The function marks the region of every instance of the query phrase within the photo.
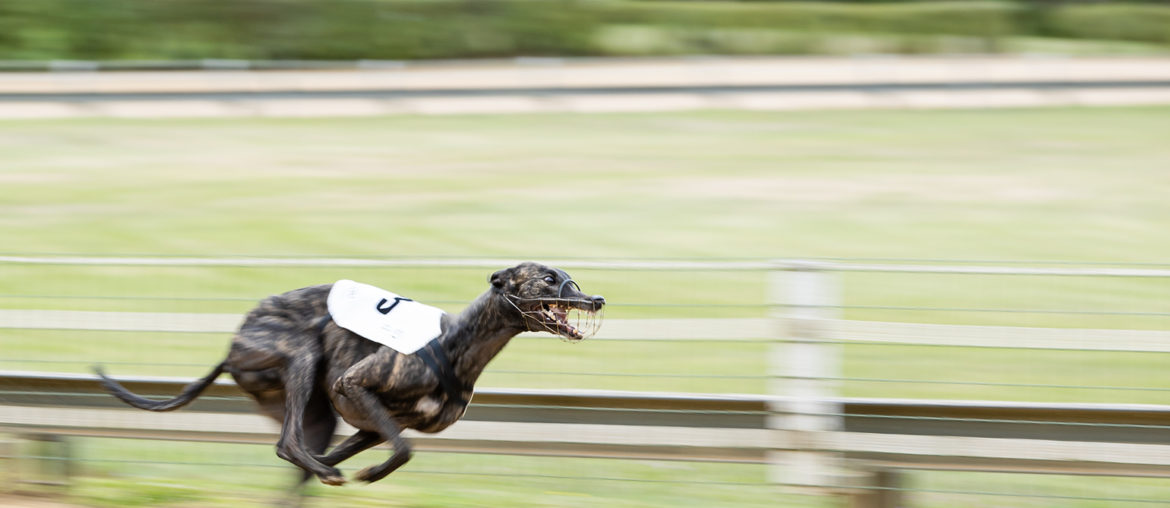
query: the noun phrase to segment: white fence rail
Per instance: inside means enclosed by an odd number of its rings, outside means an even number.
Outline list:
[[[959,325],[826,319],[819,321],[824,341],[828,342],[995,348],[1149,352],[1170,352],[1170,331],[1150,330],[1088,329]],[[0,311],[0,329],[87,330],[147,332],[233,333],[244,318],[239,314],[88,311],[8,309]],[[739,340],[768,337],[774,333],[775,324],[772,320],[761,318],[681,318],[677,319],[608,319],[603,329],[592,340]]]
[[[851,274],[908,274],[976,276],[1170,279],[1170,270],[1150,266],[1102,267],[991,265],[942,266],[924,263],[873,263],[783,260],[749,261],[613,261],[572,260],[555,263],[570,270],[758,272],[768,277],[767,317],[742,318],[611,319],[596,339],[606,341],[745,341],[769,343],[768,393],[756,396],[581,392],[536,393],[481,390],[473,406],[491,417],[474,417],[439,436],[416,436],[422,449],[464,451],[763,462],[774,465],[772,479],[777,483],[857,494],[857,506],[893,506],[898,496],[874,495],[897,490],[895,470],[928,469],[1170,477],[1170,406],[1143,404],[1039,403],[842,397],[842,383],[857,380],[844,375],[845,347],[872,346],[1099,353],[1134,355],[1170,353],[1170,331],[1159,329],[1064,328],[1036,326],[968,325],[841,319],[851,307],[842,302]],[[64,383],[18,379],[22,375],[8,373],[0,409],[0,430],[89,435],[133,435],[168,438],[270,440],[272,428],[241,434],[230,429],[254,426],[238,408],[176,423],[154,416],[131,422],[132,414],[67,397],[58,408],[35,403],[36,393],[96,393],[83,377]],[[0,329],[232,333],[242,319],[239,314],[160,312],[86,311],[11,308],[0,310]],[[0,266],[262,267],[445,268],[495,268],[512,264],[512,260],[482,259],[469,260],[140,257],[0,256]],[[143,382],[147,393],[166,394],[176,386]],[[59,424],[63,421],[103,421],[122,422],[108,426]],[[494,400],[507,400],[523,410],[493,407]],[[581,409],[620,409],[626,420],[614,420],[611,412]],[[945,377],[914,381],[962,385]],[[76,411],[93,412],[83,420],[68,417]],[[1159,385],[1139,389],[1170,392],[1170,387]],[[1166,316],[1170,313],[1155,311],[1132,314]],[[667,418],[694,423],[672,425]]]

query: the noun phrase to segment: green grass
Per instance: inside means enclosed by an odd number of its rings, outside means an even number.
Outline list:
[[[665,55],[690,55],[717,52],[721,54],[771,54],[851,56],[873,54],[944,54],[949,55],[994,53],[1080,55],[1164,55],[1170,51],[1164,43],[1026,36],[984,37],[918,33],[845,32],[794,30],[770,28],[724,28],[611,24],[599,29],[597,44],[608,54],[642,56]]]
[[[364,118],[360,119],[88,120],[0,122],[0,236],[6,253],[422,257],[441,256],[552,260],[564,258],[643,258],[762,259],[784,257],[1163,263],[1170,258],[1170,180],[1169,107],[1101,109],[547,115]],[[454,311],[486,288],[486,269],[213,268],[74,267],[3,264],[0,268],[0,308],[241,313],[265,295],[345,277],[370,282]],[[1165,355],[851,345],[845,349],[844,376],[910,381],[843,383],[845,395],[1054,401],[1166,403]],[[847,319],[1076,328],[1166,329],[1167,282],[1161,279],[1016,277],[850,273],[842,276]],[[489,366],[480,386],[493,386],[761,393],[765,388],[767,343],[589,341],[576,345],[520,338]],[[413,472],[383,487],[316,490],[357,506],[375,499],[407,506],[496,504],[537,506],[702,504],[752,506],[771,499],[757,489],[716,488],[713,497],[670,483],[472,477],[473,489],[441,495],[450,478]],[[2,330],[0,336],[0,368],[84,372],[91,363],[109,363],[113,375],[199,376],[224,353],[229,337],[217,334]],[[767,316],[765,273],[574,270],[586,291],[607,295],[609,319]],[[77,492],[86,502],[122,505],[137,497],[178,506],[231,505],[272,491],[286,472],[265,467],[223,472],[209,466],[156,467],[95,462]],[[433,470],[500,459],[519,472],[566,467],[564,477],[579,474],[571,461],[457,457]],[[143,450],[95,447],[91,457],[149,461],[152,453],[178,446],[178,461],[194,461],[180,442]],[[620,462],[580,470],[650,479],[658,466]],[[692,476],[720,480],[732,468],[685,464]],[[932,493],[921,506],[961,506],[963,496]],[[1047,388],[1051,385],[1154,387],[1151,391]],[[250,460],[278,461],[265,446]],[[1079,484],[1058,478],[1047,493]],[[1093,489],[1086,497],[1126,497]]]
[[[1160,233],[1167,213],[1164,133],[1170,108],[932,111],[484,116],[469,117],[282,120],[96,120],[0,122],[0,149],[6,156],[0,179],[5,188],[0,225],[9,252],[302,255],[572,257],[749,257],[804,256],[987,259],[1056,259],[1072,261],[1161,261],[1170,249],[1170,239]]]
[[[570,507],[617,506],[623,507],[706,506],[825,508],[842,506],[838,501],[767,485],[764,467],[754,465],[428,453],[417,455],[406,467],[383,481],[368,485],[351,484],[338,488],[312,484],[307,489],[306,507],[471,507],[494,506]],[[84,438],[71,440],[76,478],[63,500],[94,507],[149,506],[190,507],[260,507],[280,505],[287,500],[281,488],[291,485],[296,475],[265,446]],[[901,488],[908,490],[907,507],[1053,506],[1087,508],[1126,506],[1124,499],[1158,500],[1164,496],[1166,480],[1143,478],[1080,477],[1073,479],[1064,476],[954,472],[917,472],[907,474]],[[350,472],[384,458],[384,450],[363,453],[342,467]]]
[[[734,505],[748,507],[768,507],[781,498],[786,506],[809,507],[833,506],[820,498],[784,493],[765,482],[765,469],[759,465],[620,460],[428,453],[419,455],[390,478],[374,484],[352,484],[339,488],[309,485],[307,507],[361,507],[372,506],[429,507],[526,506],[559,507],[621,506],[625,507]],[[78,439],[73,441],[74,462],[81,468],[80,478],[70,494],[75,500],[94,506],[146,506],[257,507],[279,505],[284,495],[279,487],[290,487],[297,474],[273,454],[271,446],[159,442],[119,439]],[[385,450],[368,451],[343,465],[348,473],[386,458]]]
[[[609,258],[731,258],[812,257],[1161,262],[1170,255],[1167,146],[1161,133],[1170,128],[1170,108],[756,113],[722,112],[653,114],[396,117],[354,119],[98,120],[0,122],[0,151],[5,152],[0,227],[8,251],[19,253],[310,256],[488,256],[508,259]],[[345,277],[374,283],[454,311],[485,289],[485,269],[171,268],[2,265],[0,269],[0,304],[7,308],[243,313],[261,296]],[[854,273],[843,275],[845,318],[1019,326],[1166,329],[1165,282],[1156,279],[1017,277]],[[527,340],[515,342],[491,367],[484,381],[494,385],[760,392],[766,370],[763,344],[665,344],[588,342],[577,347]],[[38,368],[37,360],[63,361],[61,370],[84,371],[92,362],[153,361],[161,365],[117,366],[120,374],[196,375],[224,351],[228,338],[221,335],[9,330],[0,336],[7,368]],[[763,272],[637,272],[585,270],[574,273],[586,289],[609,297],[608,317],[765,317],[768,290]],[[849,377],[939,380],[956,362],[927,348],[914,348],[918,372],[901,372],[904,351],[896,347],[848,347],[844,372]],[[1044,384],[1029,372],[1036,364],[1062,364],[1074,353],[1025,352],[968,381]],[[990,398],[1160,401],[1161,392],[1060,392],[988,387],[977,393]],[[938,397],[954,391],[954,385],[848,383],[846,394]],[[1141,386],[1165,385],[1155,361],[1129,380]],[[1072,363],[1097,363],[1092,371],[1109,372],[1116,355],[1098,354]],[[1082,385],[1078,372],[1045,376],[1046,382]],[[992,352],[965,351],[957,363],[978,364]],[[975,312],[961,309],[1043,310],[1047,313]],[[648,377],[643,374],[710,376],[692,378]]]

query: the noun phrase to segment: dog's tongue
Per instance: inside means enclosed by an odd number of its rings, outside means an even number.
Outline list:
[[[557,326],[557,332],[567,338],[574,340],[579,340],[584,337],[578,330],[569,323],[568,317],[569,309],[558,306],[554,306],[550,309]]]
[[[553,311],[560,333],[565,336],[574,339],[581,339],[581,334],[573,326],[569,324],[568,317],[568,309],[559,307],[554,307]]]
[[[584,338],[583,334],[580,333],[576,328],[572,326],[567,324],[562,324],[563,329],[562,333],[567,337],[573,340],[580,340]]]

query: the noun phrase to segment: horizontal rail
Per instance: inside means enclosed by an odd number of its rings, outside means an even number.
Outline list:
[[[307,90],[295,88],[279,88],[268,90],[182,91],[142,91],[126,92],[104,91],[65,92],[25,91],[12,93],[0,92],[0,102],[51,101],[88,103],[104,101],[262,100],[267,99],[361,99],[440,98],[537,96],[544,98],[563,96],[583,96],[689,94],[724,94],[838,92],[901,92],[934,91],[952,93],[960,91],[1013,91],[1028,90],[1051,91],[1108,89],[1117,90],[1170,88],[1170,80],[1122,80],[1106,81],[1096,80],[1062,81],[1034,80],[1008,82],[984,81],[908,83],[890,82],[877,82],[861,84],[758,84],[752,85],[720,84],[706,85],[672,84],[641,86],[561,86],[497,88],[493,87],[446,88],[438,89],[372,88],[337,90]]]
[[[809,436],[797,436],[799,449],[838,452],[889,468],[912,469],[981,470],[1131,476],[1170,477],[1170,445],[1130,444],[1107,442],[1071,442],[1064,440],[985,438],[835,432],[825,432]],[[794,446],[789,433],[782,433],[780,447],[785,450]]]
[[[153,332],[232,333],[238,329],[244,318],[242,313],[177,313],[155,312],[80,311],[10,309],[0,309],[0,329],[89,330],[108,331]],[[739,340],[753,338],[768,338],[774,333],[769,319],[749,319],[695,318],[691,319],[641,319],[631,320],[607,319],[595,339],[682,340],[714,339]],[[547,334],[531,333],[526,335],[538,336]]]
[[[972,82],[1003,84],[1038,82],[1069,83],[1138,83],[1170,80],[1165,58],[1151,57],[1111,58],[1034,58],[1003,57],[953,58],[916,56],[900,58],[865,59],[830,57],[798,57],[612,58],[519,57],[511,59],[441,60],[378,60],[332,61],[213,59],[149,61],[87,61],[71,60],[25,61],[0,60],[0,71],[58,71],[13,73],[3,90],[88,91],[92,90],[143,91],[160,90],[187,91],[296,89],[305,91],[380,89],[437,90],[469,87],[503,89],[522,87],[589,87],[606,88],[672,86],[847,85],[860,87],[881,83],[912,85],[961,85]],[[62,71],[119,70],[115,73],[89,73],[84,80],[70,79]],[[209,79],[205,72],[183,69],[214,69],[216,79]]]
[[[736,428],[762,428],[769,411],[769,398],[763,396],[711,394],[683,394],[597,390],[481,389],[476,390],[473,403],[463,419],[558,423],[570,423],[585,420],[606,424],[653,425],[668,423],[673,426]],[[63,406],[73,408],[127,408],[124,404],[109,395],[93,375],[0,371],[0,404]],[[254,413],[255,404],[230,380],[220,379],[209,387],[189,408],[194,411],[217,413]],[[174,396],[191,380],[159,377],[139,377],[123,379],[115,376],[126,389],[147,397],[166,398]]]
[[[845,320],[832,320],[825,323],[825,339],[852,343],[870,343],[941,346],[1005,348],[1143,352],[1170,352],[1170,331],[1159,330],[1056,328],[967,325],[953,325]]]
[[[764,463],[770,444],[766,419],[770,411],[767,398],[737,395],[690,395],[604,391],[577,391],[480,389],[463,420],[440,434],[407,433],[420,450],[479,453]],[[280,429],[273,421],[255,414],[255,405],[231,381],[219,380],[189,407],[174,413],[154,413],[131,409],[104,392],[95,376],[59,374],[0,372],[0,432],[57,434],[83,436],[253,443],[273,444]],[[138,378],[119,381],[131,391],[153,398],[174,396],[189,380],[162,378]],[[355,430],[343,425],[338,431],[340,437]]]
[[[478,268],[493,269],[516,264],[517,259],[491,258],[294,258],[270,257],[125,257],[47,256],[10,256],[0,256],[0,263],[44,265],[117,266],[220,266],[243,267],[345,267],[368,268]],[[768,261],[688,261],[636,260],[614,261],[592,260],[556,260],[557,267],[570,269],[651,270],[742,270],[755,271],[771,269],[775,264]]]
[[[464,420],[438,435],[410,434],[420,450],[460,452],[765,463],[774,450],[833,451],[854,459],[900,468],[948,469],[1127,475],[1170,477],[1170,406],[1131,404],[1077,404],[849,398],[831,399],[843,409],[841,430],[808,434],[775,430],[769,420],[785,414],[792,401],[784,397],[582,390],[538,390],[486,389],[478,390]],[[254,413],[254,405],[231,381],[219,380],[188,408],[172,413],[153,413],[130,409],[105,393],[94,376],[46,373],[0,372],[0,432],[258,443],[274,443],[277,424]],[[171,397],[190,381],[167,378],[135,378],[121,381],[131,390],[148,397]]]
[[[945,264],[945,260],[934,264],[896,262],[864,263],[847,260],[820,260],[790,259],[705,261],[677,260],[613,260],[559,259],[555,263],[560,267],[570,269],[687,271],[691,270],[718,271],[820,270],[838,272],[872,272],[1042,276],[1082,276],[1170,278],[1170,269],[1126,267],[1074,267],[982,266],[970,264]],[[0,255],[0,263],[42,265],[114,266],[164,266],[303,267],[400,268],[496,268],[515,264],[517,259],[495,258],[320,258],[233,256],[225,257],[169,256],[136,256]]]
[[[857,343],[908,345],[1135,352],[1170,352],[1170,330],[1098,329],[955,325],[848,320],[823,320],[824,340]],[[244,318],[240,314],[39,310],[0,309],[0,329],[85,330],[146,332],[234,333]],[[694,318],[690,319],[608,319],[594,340],[734,340],[771,339],[776,333],[775,321],[767,318]],[[548,334],[532,333],[525,336],[544,336]]]
[[[548,455],[580,457],[763,463],[769,442],[767,429],[712,429],[665,426],[523,422],[502,422],[466,420],[438,434],[425,434],[409,430],[404,433],[418,450],[470,453],[499,453],[521,455]],[[279,434],[279,424],[259,415],[197,412],[155,413],[117,409],[83,409],[0,405],[0,432],[19,433],[45,433],[92,437],[154,439],[261,444],[274,444]],[[357,431],[343,423],[338,428],[337,440]]]

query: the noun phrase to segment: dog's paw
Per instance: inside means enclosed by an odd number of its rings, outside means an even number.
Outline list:
[[[357,481],[367,482],[374,482],[386,475],[379,475],[380,465],[374,465],[372,466],[366,467],[354,474],[353,479]]]
[[[321,482],[327,485],[336,486],[340,486],[346,483],[346,479],[339,474],[334,475],[320,476],[319,478]]]
[[[398,454],[394,456],[386,462],[370,466],[363,469],[356,473],[353,478],[356,480],[371,483],[380,480],[384,478],[396,470],[408,461],[410,457],[409,453],[404,454]]]
[[[367,467],[357,472],[353,478],[356,480],[371,483],[382,479],[389,475],[396,467],[388,467],[388,465],[384,463]]]

